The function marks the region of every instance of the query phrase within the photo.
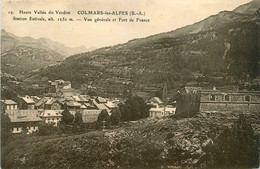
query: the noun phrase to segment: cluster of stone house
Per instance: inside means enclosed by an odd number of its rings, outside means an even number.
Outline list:
[[[61,120],[62,114],[61,114],[64,109],[68,109],[73,116],[77,111],[81,113],[83,119],[83,123],[88,123],[93,122],[97,120],[98,116],[102,110],[107,110],[109,113],[112,108],[116,108],[121,101],[117,100],[109,100],[105,98],[99,97],[91,97],[87,95],[75,95],[77,96],[59,97],[61,98],[50,97],[46,97],[40,98],[36,96],[31,96],[19,97],[14,100],[1,100],[1,106],[4,106],[5,112],[10,117],[12,129],[12,133],[21,133],[24,127],[28,128],[28,134],[38,130],[39,124],[41,122],[48,123],[52,123],[55,127]]]

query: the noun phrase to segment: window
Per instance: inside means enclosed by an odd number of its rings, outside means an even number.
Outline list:
[[[230,101],[230,99],[229,95],[225,94],[224,97],[224,101]]]
[[[250,101],[250,96],[248,95],[245,96],[245,101],[248,102]]]
[[[215,96],[216,95],[212,94],[210,96],[210,101],[215,101]]]

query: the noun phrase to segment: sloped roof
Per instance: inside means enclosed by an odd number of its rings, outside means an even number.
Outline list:
[[[96,100],[93,100],[93,104],[95,104],[98,109],[101,110],[109,110],[107,106],[106,105],[101,103],[102,104],[97,103]]]
[[[2,100],[0,101],[8,105],[13,105],[17,104],[15,101],[11,100]]]
[[[158,97],[154,97],[150,99],[149,102],[158,103],[159,104],[163,104],[162,100]]]
[[[27,115],[10,115],[9,117],[12,123],[21,122],[39,122],[43,120],[35,114],[29,114]]]
[[[60,103],[64,104],[65,103],[65,99],[63,98],[59,98],[57,99]]]
[[[75,99],[71,96],[65,96],[65,100],[72,101]]]
[[[51,105],[57,101],[60,103],[63,103],[64,101],[64,99],[51,98],[47,100],[45,104],[50,105]]]
[[[116,105],[120,105],[118,104],[123,103],[123,101],[117,100],[112,100],[112,103]]]
[[[66,102],[67,106],[78,107],[82,106],[81,105],[81,104],[75,101],[68,101],[70,102]]]
[[[46,101],[46,98],[43,98],[41,99],[36,103],[35,104],[36,107],[43,105]]]
[[[81,101],[86,102],[88,102],[90,98],[90,96],[86,95],[79,95],[79,99],[80,97]]]
[[[161,107],[159,108],[150,108],[149,112],[150,111],[154,111],[161,112],[165,109]]]
[[[109,108],[112,108],[117,107],[113,102],[110,101],[104,104]]]
[[[95,106],[97,106],[99,110],[109,109],[104,105],[106,104],[98,104]]]
[[[21,97],[21,99],[23,99],[26,103],[30,104],[34,104],[35,103],[33,99],[29,97]]]
[[[106,99],[101,97],[98,97],[96,98],[99,103],[106,103],[108,101]]]
[[[49,100],[48,98],[45,104],[51,105],[52,104],[57,100],[53,98],[49,98]]]
[[[86,109],[98,109],[96,105],[93,103],[87,103],[83,104],[88,108]]]
[[[84,105],[81,105],[80,108],[82,109],[86,109],[88,108]]]
[[[41,115],[41,117],[61,117],[62,115],[54,110],[45,110]]]
[[[162,111],[164,111],[164,107],[161,107],[157,108],[150,108],[149,112],[150,111],[164,112]],[[165,111],[174,111],[177,109],[175,108],[165,107]]]
[[[36,102],[38,102],[41,98],[37,96],[31,96],[32,99]]]
[[[189,86],[185,87],[186,94],[187,93],[195,93],[202,90],[202,87],[194,87]]]
[[[72,96],[75,100],[76,101],[80,101],[82,100],[78,97],[80,96]]]

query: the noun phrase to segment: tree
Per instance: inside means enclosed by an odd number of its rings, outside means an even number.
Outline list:
[[[121,120],[121,113],[119,109],[120,108],[114,108],[111,110],[111,114],[110,119],[112,125],[118,125]]]
[[[74,116],[70,113],[68,109],[66,109],[61,113],[62,115],[62,119],[61,117],[62,122],[66,124],[66,125],[70,125],[73,121],[74,120]]]
[[[82,112],[81,114],[78,110],[75,115],[74,123],[78,125],[79,126],[83,123],[82,114]]]
[[[41,123],[39,124],[39,128],[37,134],[37,135],[41,136],[45,136],[50,135],[56,132],[57,132],[57,127],[56,127],[52,124]]]
[[[10,126],[11,122],[9,117],[6,113],[5,115],[5,111],[3,111],[1,115],[1,144],[4,145],[6,144],[8,140],[12,135],[11,127]]]
[[[136,120],[150,116],[149,115],[149,107],[141,97],[140,97],[134,96],[136,97],[132,97],[126,100],[125,104],[120,104],[119,107],[121,114],[121,118],[123,121],[127,121]]]
[[[99,113],[97,122],[100,124],[102,124],[103,121],[106,121],[107,124],[110,123],[110,117],[107,111],[108,110],[103,109],[105,110],[102,110],[100,114]]]
[[[22,134],[26,135],[29,131],[28,127],[25,123],[24,126],[22,128]]]
[[[214,168],[257,168],[259,163],[259,150],[257,140],[255,136],[254,137],[254,132],[250,123],[248,122],[243,114],[241,114],[238,119],[231,128],[226,128],[214,141],[214,146],[209,150],[210,156],[212,159]]]

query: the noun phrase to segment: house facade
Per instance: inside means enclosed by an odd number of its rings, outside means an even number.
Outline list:
[[[101,110],[97,109],[85,109],[81,111],[82,115],[83,124],[84,123],[91,123],[97,121],[98,117],[98,116],[101,112]]]
[[[159,118],[164,117],[168,117],[175,114],[176,110],[176,108],[172,107],[164,107],[166,108],[162,107],[156,107],[154,108],[150,108],[149,112],[149,116],[150,118],[154,118],[158,117]]]
[[[52,125],[57,126],[58,122],[62,121],[61,120],[62,115],[58,112],[54,110],[45,110],[45,112],[44,110],[40,116],[43,122],[49,124],[54,124]]]
[[[5,110],[17,110],[18,109],[18,105],[15,101],[11,100],[1,100],[1,104],[3,105],[0,105],[5,107]]]
[[[63,101],[60,99],[59,99],[52,98],[48,99],[45,103],[44,109],[53,110],[59,110],[64,109],[64,101]]]
[[[42,122],[42,119],[34,114],[31,114],[27,113],[25,114],[15,114],[9,115],[9,116],[11,123],[11,129],[13,134],[18,134],[24,132],[26,132],[26,134],[30,134],[37,131],[39,126],[40,122]]]
[[[34,105],[35,107],[35,102],[31,97],[27,96],[23,97],[20,97],[19,99],[20,105],[20,109],[31,109],[29,110],[35,109]]]

